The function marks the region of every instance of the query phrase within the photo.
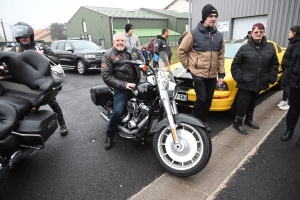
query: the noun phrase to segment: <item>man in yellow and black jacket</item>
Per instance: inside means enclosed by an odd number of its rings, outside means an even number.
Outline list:
[[[218,77],[218,85],[221,85],[225,76],[224,63],[224,56],[225,48],[222,34],[217,30],[215,25],[218,14],[217,10],[212,5],[208,4],[202,9],[202,21],[198,23],[197,27],[185,35],[178,49],[178,56],[180,61],[186,70],[192,74],[197,99],[194,104],[192,115],[196,117],[206,124],[206,131],[210,132],[211,130],[207,123],[207,115],[209,111]]]

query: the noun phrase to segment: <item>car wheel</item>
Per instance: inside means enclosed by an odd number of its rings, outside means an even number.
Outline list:
[[[78,60],[77,63],[76,68],[77,72],[81,75],[83,75],[87,73],[87,69],[84,62],[82,60]]]

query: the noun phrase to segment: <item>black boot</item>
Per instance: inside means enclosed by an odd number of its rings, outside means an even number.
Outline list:
[[[107,136],[105,142],[104,146],[106,150],[112,149],[111,148],[113,145],[113,139],[108,137]]]
[[[259,126],[254,123],[253,120],[253,114],[246,114],[246,119],[245,117],[244,124],[245,124],[254,129],[259,129]]]
[[[292,130],[288,130],[281,136],[281,140],[283,141],[287,141],[291,139],[294,131]]]
[[[244,135],[247,135],[247,131],[244,129],[242,125],[243,117],[240,117],[236,116],[236,119],[235,119],[233,127],[240,133]]]
[[[300,136],[296,144],[298,146],[300,146]]]

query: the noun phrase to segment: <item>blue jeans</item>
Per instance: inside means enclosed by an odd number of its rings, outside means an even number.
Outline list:
[[[106,136],[112,139],[114,136],[120,121],[125,107],[128,100],[130,93],[131,95],[131,90],[124,90],[114,89],[114,107],[109,120],[108,127],[106,132]]]

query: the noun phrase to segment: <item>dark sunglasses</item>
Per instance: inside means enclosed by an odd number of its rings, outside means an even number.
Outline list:
[[[17,37],[20,39],[28,38],[30,37]]]
[[[254,34],[259,34],[257,33],[263,34],[265,32],[263,31],[258,31],[254,32]]]

